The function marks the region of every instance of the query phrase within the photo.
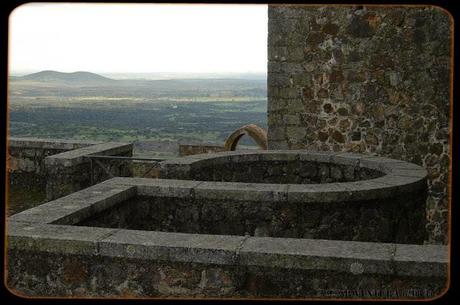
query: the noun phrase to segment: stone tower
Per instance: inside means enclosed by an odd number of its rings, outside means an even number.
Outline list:
[[[426,168],[429,172],[427,210],[429,243],[446,243],[448,223],[448,183],[450,159],[449,137],[450,133],[452,20],[448,13],[437,7],[429,6],[301,6],[269,5],[268,42],[268,149],[302,149],[355,152],[389,157],[415,163]]]

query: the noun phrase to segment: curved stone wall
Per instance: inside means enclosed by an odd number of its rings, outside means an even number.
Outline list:
[[[205,181],[239,182],[254,183],[308,184],[342,182],[351,182],[376,178],[386,175],[381,170],[368,167],[363,167],[359,166],[357,159],[348,159],[343,157],[335,159],[331,159],[326,154],[325,158],[317,158],[324,155],[300,153],[276,153],[249,155],[224,156],[206,159],[201,161],[194,162],[190,171],[190,179]]]
[[[286,150],[288,151],[230,152],[196,155],[160,163],[160,178],[193,180],[201,183],[194,191],[194,196],[203,195],[194,203],[212,208],[214,212],[200,215],[209,215],[200,220],[202,225],[208,224],[212,234],[223,234],[224,232],[211,231],[226,224],[234,230],[228,234],[238,234],[262,232],[268,236],[281,237],[349,240],[414,243],[422,243],[424,238],[426,187],[426,170],[414,164],[392,159],[366,156],[357,154],[316,152]],[[258,197],[262,191],[271,190],[279,190],[274,197]],[[281,174],[264,176],[257,171],[272,171],[285,169]]]

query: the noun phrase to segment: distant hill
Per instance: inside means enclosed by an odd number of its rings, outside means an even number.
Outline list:
[[[51,82],[72,84],[85,85],[109,85],[118,81],[94,73],[83,71],[74,72],[70,73],[59,72],[57,71],[48,70],[13,78],[17,81],[22,80],[42,82]]]
[[[197,96],[210,98],[217,97],[266,97],[267,88],[266,79],[244,79],[228,78],[212,79],[208,78],[198,79],[164,79],[160,80],[140,79],[114,79],[90,72],[84,71],[69,73],[48,70],[21,76],[10,76],[10,93],[34,97],[55,95],[62,96],[84,96],[134,97],[141,98],[178,97],[183,98]]]
[[[156,80],[186,79],[234,79],[257,80],[267,80],[267,73],[261,72],[255,72],[227,73],[223,72],[207,73],[175,72],[152,72],[150,73],[103,73],[107,77],[119,80],[126,79],[135,80],[133,79]]]

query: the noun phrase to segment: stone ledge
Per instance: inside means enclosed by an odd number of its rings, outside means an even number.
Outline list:
[[[116,184],[133,186],[137,187],[137,194],[142,196],[177,197],[183,198],[189,196],[196,187],[202,183],[201,181],[186,180],[166,179],[137,178],[136,178],[116,177],[105,181],[101,184],[114,185],[118,185]]]
[[[114,257],[121,257],[145,259],[165,260],[181,262],[187,262],[224,265],[233,264],[235,259],[235,251],[245,238],[237,236],[197,234],[176,233],[172,233],[149,231],[121,230],[100,241],[100,255]]]
[[[126,143],[108,142],[106,143],[98,144],[69,151],[47,157],[45,159],[45,166],[53,166],[60,165],[66,167],[73,166],[85,162],[84,157],[90,155],[94,154],[107,155],[116,155],[121,153],[132,152],[133,143]]]
[[[262,151],[257,150],[255,151],[243,151],[245,152],[237,151],[228,151],[212,153],[208,153],[192,155],[176,158],[161,162],[160,164],[165,166],[174,165],[189,165],[198,161],[208,160],[213,159],[213,160],[217,158],[216,162],[228,162],[231,156],[238,156],[245,155],[249,156],[251,155],[258,154]]]
[[[308,270],[329,271],[354,274],[378,274],[404,276],[448,278],[448,246],[428,245],[420,245],[324,240],[216,235],[160,232],[44,224],[33,224],[22,222],[10,222],[8,226],[8,245],[9,249],[65,254],[74,254],[97,255],[109,257],[124,257],[134,259],[147,259],[165,261],[225,265],[270,267],[291,270]]]
[[[426,190],[426,186],[427,182],[425,177],[401,176],[392,174],[390,175],[375,179],[375,181],[386,185],[392,188],[390,190],[400,194],[422,192]]]
[[[262,184],[230,182],[214,182],[204,181],[194,189],[195,198],[200,199],[212,199],[223,200],[227,199],[249,201],[269,201],[285,201],[287,198],[288,185],[272,184]]]
[[[194,198],[209,199],[223,199],[230,198],[235,200],[256,201],[280,201],[325,203],[380,199],[394,196],[398,194],[403,194],[408,191],[415,192],[423,190],[425,180],[411,177],[392,176],[388,175],[380,178],[361,181],[341,183],[309,184],[276,184],[254,183],[227,182],[202,181],[167,179],[132,178],[117,177],[107,180],[100,184],[105,185],[124,185],[137,186],[139,195],[153,196],[182,197],[193,194]]]
[[[276,266],[282,268],[289,268],[328,270],[356,274],[393,274],[401,276],[440,277],[447,277],[449,261],[448,257],[449,247],[440,245],[422,245],[379,243],[347,241],[302,239],[249,237],[245,242],[240,251],[240,263],[246,265],[269,266]]]
[[[8,238],[7,243],[9,249],[17,249],[31,251],[67,254],[79,254],[94,255],[98,253],[98,246],[97,241],[109,235],[115,233],[118,229],[101,228],[93,227],[83,227],[62,225],[42,224],[30,224],[18,222],[10,222],[8,226]]]
[[[394,271],[391,261],[395,246],[394,244],[325,240],[302,239],[280,238],[271,238],[267,237],[261,238],[250,237],[243,245],[240,254],[240,263],[246,265],[271,266],[290,269],[304,269],[331,270],[348,273],[392,274]]]
[[[8,147],[28,148],[51,149],[60,149],[69,150],[85,147],[103,143],[96,141],[82,141],[78,140],[58,139],[49,139],[35,138],[29,137],[31,138],[10,137],[8,140]]]
[[[424,169],[405,169],[393,168],[395,169],[391,169],[391,176],[409,177],[414,178],[423,179],[427,177],[427,171]]]
[[[137,189],[132,186],[112,184],[99,184],[49,202],[13,215],[9,219],[9,221],[18,222],[16,221],[38,223],[70,223],[75,223],[89,214],[106,209],[115,204],[136,195]]]
[[[289,184],[287,195],[289,202],[322,203],[341,202],[356,200],[356,197],[352,189],[345,186],[349,183],[329,183],[325,184],[308,184],[304,185],[300,184]],[[372,192],[374,188],[369,188],[370,192],[364,194],[361,189],[359,192],[364,199],[372,199],[378,195],[376,192]]]
[[[440,245],[422,245],[398,244],[397,243],[393,260],[394,260],[395,269],[397,275],[406,276],[444,276],[448,273],[449,255],[448,246]]]

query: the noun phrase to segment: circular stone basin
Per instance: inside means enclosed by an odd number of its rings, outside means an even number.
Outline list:
[[[417,165],[403,161],[366,155],[332,152],[315,152],[300,150],[276,150],[266,151],[243,152],[239,151],[194,155],[162,162],[160,166],[160,178],[202,181],[191,196],[204,196],[210,200],[228,202],[221,207],[222,211],[236,202],[241,206],[241,216],[251,223],[251,217],[261,218],[254,227],[264,226],[277,233],[270,236],[406,243],[423,243],[425,236],[425,209],[427,185],[426,180],[427,173],[425,169]]]

